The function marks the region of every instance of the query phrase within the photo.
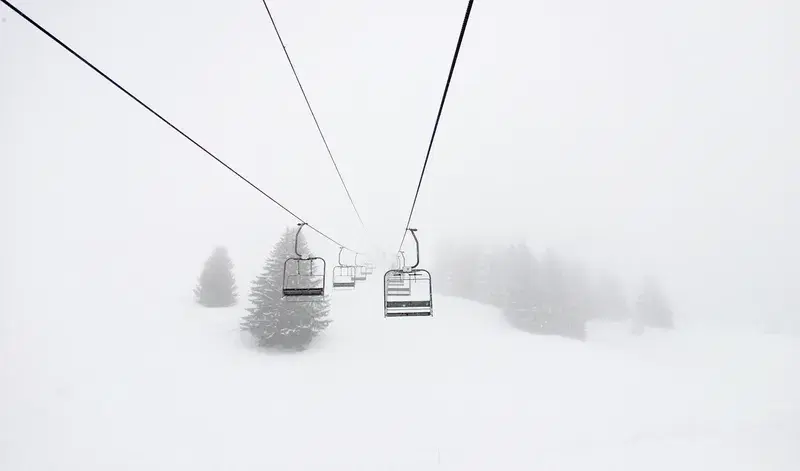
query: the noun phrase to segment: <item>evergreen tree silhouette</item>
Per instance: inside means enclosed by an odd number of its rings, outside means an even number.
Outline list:
[[[242,318],[241,329],[250,332],[260,347],[301,351],[306,349],[314,338],[333,322],[327,318],[330,310],[329,296],[304,298],[301,302],[291,301],[282,296],[284,262],[291,257],[295,257],[295,239],[296,229],[288,228],[274,247],[265,263],[262,273],[252,282],[249,299],[252,306],[246,309],[249,313]],[[301,233],[298,240],[298,252],[304,255],[310,255],[306,240]]]
[[[225,247],[220,246],[215,248],[205,264],[194,292],[196,302],[206,307],[227,307],[235,305],[238,297],[232,262]]]

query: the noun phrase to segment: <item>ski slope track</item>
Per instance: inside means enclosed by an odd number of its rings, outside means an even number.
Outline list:
[[[245,305],[227,309],[200,309],[187,298],[126,305],[110,299],[75,308],[80,315],[60,315],[54,299],[14,317],[1,338],[0,470],[322,470],[699,470],[800,470],[800,347],[796,338],[773,335],[690,332],[650,332],[634,338],[606,328],[591,331],[587,342],[527,334],[508,327],[497,309],[456,298],[434,296],[434,318],[382,318],[381,274],[377,273],[355,291],[333,293],[333,324],[308,351],[298,354],[257,351],[237,326]]]

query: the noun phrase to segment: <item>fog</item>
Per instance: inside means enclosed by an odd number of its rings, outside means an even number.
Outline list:
[[[678,1],[661,4],[628,0],[544,2],[476,1],[412,223],[422,242],[423,264],[438,240],[445,238],[500,244],[525,239],[536,252],[551,248],[624,278],[631,287],[648,274],[660,279],[679,319],[787,328],[800,325],[800,303],[793,292],[800,279],[800,158],[800,97],[794,85],[800,76],[800,33],[790,27],[800,19],[800,6],[785,1]],[[362,252],[394,254],[402,237],[466,4],[463,0],[388,2],[362,0],[269,2],[283,38],[367,229],[361,228],[322,144],[261,3],[255,0],[223,2],[82,0],[16,1],[17,6],[291,210],[339,242]],[[2,315],[40,303],[42,278],[57,279],[62,294],[87,289],[133,295],[144,290],[168,295],[190,290],[206,256],[217,243],[227,245],[235,264],[255,274],[282,229],[298,222],[133,102],[4,6],[0,10],[0,180],[2,187]],[[307,231],[313,250],[334,260],[339,247]]]

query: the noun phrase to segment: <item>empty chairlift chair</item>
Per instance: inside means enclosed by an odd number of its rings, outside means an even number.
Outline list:
[[[411,233],[416,244],[417,258],[415,265],[406,268],[404,256],[401,268],[387,271],[384,276],[384,317],[427,317],[433,315],[432,298],[432,282],[430,273],[426,270],[417,268],[419,264],[419,244],[415,233],[417,229],[408,229]]]
[[[340,247],[339,258],[339,264],[333,268],[333,290],[350,290],[354,289],[356,285],[355,274],[355,267],[343,265],[341,263],[341,254],[344,247]]]
[[[295,301],[316,301],[325,295],[325,284],[326,262],[322,257],[304,256],[298,253],[298,243],[300,232],[305,223],[299,223],[295,241],[295,252],[297,256],[288,258],[284,264],[282,294],[284,298]]]
[[[355,262],[354,271],[354,281],[358,282],[361,281],[365,281],[367,278],[367,274],[364,266],[358,265],[357,260],[358,254],[356,254],[354,264]]]

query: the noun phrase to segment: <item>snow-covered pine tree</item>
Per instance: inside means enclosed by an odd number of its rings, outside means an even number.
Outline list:
[[[642,327],[673,328],[673,313],[666,298],[656,280],[652,278],[648,278],[644,281],[642,290],[637,300],[636,307],[636,312],[634,321],[639,324],[639,330]]]
[[[563,336],[583,340],[586,336],[584,309],[586,302],[582,293],[586,290],[582,275],[571,271],[569,262],[556,254],[554,250],[547,249],[542,259],[541,269],[539,299],[540,307],[537,312],[536,332]]]
[[[282,298],[283,269],[285,260],[296,255],[294,249],[296,229],[288,228],[273,249],[264,266],[262,273],[252,282],[249,300],[252,306],[246,309],[249,313],[242,318],[241,329],[249,332],[260,347],[302,351],[306,349],[314,338],[330,324],[331,320],[327,319],[330,309],[330,301],[328,295],[323,298],[315,297],[313,301],[293,302]],[[304,255],[309,254],[308,244],[301,233],[298,242],[298,252]]]
[[[526,264],[529,260],[517,253],[518,246],[499,247],[495,246],[487,249],[488,260],[483,263],[487,266],[483,269],[488,272],[485,278],[483,289],[484,295],[482,302],[504,309],[511,303],[512,289],[522,283],[527,281],[517,280],[519,270],[524,270],[528,268]],[[523,302],[527,300],[518,299]]]
[[[233,264],[225,247],[220,246],[215,248],[205,264],[194,291],[196,302],[206,307],[228,307],[236,304],[238,295],[233,269]]]

